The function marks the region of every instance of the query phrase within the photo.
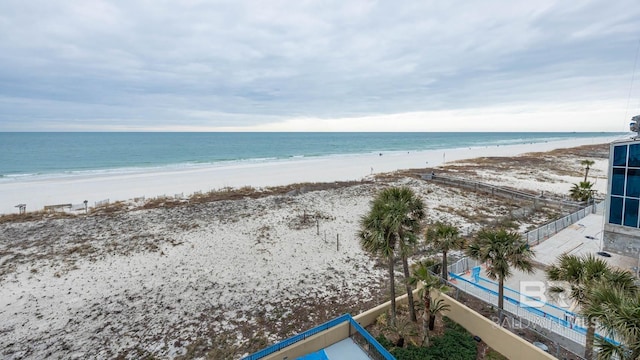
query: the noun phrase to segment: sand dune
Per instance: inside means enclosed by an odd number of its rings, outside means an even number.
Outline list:
[[[163,358],[209,354],[214,358],[235,358],[345,312],[356,313],[382,301],[386,293],[385,267],[360,249],[356,236],[359,219],[367,210],[374,194],[386,185],[409,185],[426,201],[429,221],[449,220],[469,233],[482,226],[483,219],[495,219],[509,214],[510,208],[504,200],[411,178],[396,178],[292,195],[279,194],[263,197],[106,213],[99,212],[68,218],[43,218],[36,221],[2,223],[0,229],[0,354],[7,359],[72,358],[140,358],[147,355]],[[520,169],[514,169],[512,174],[487,169],[480,176],[485,180],[520,188],[535,187],[536,169],[528,169],[528,176],[518,176]],[[564,192],[567,180],[580,181],[581,168],[575,158],[558,159],[574,169],[574,176],[545,173],[543,185]],[[519,225],[524,229],[554,214],[542,214]],[[603,162],[599,161],[592,171],[593,176],[605,176]]]

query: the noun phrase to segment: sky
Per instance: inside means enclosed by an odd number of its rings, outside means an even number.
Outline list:
[[[141,0],[117,1],[68,0],[1,0],[0,5],[0,131],[627,131],[630,117],[640,113],[640,65],[636,65],[640,38],[640,8],[636,0],[436,1],[421,0],[393,1],[340,0],[254,1]]]

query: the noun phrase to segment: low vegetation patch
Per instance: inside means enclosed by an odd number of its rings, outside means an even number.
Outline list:
[[[467,360],[475,360],[477,357],[477,345],[472,336],[463,327],[444,317],[444,332],[441,336],[436,336],[432,338],[431,346],[427,347],[418,346],[410,344],[406,347],[396,347],[392,341],[388,339],[382,334],[377,337],[377,341],[387,349],[397,360],[428,360],[432,359]]]

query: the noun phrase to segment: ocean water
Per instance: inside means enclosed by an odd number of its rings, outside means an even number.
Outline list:
[[[239,162],[266,162],[309,157],[438,149],[530,143],[579,138],[603,137],[621,135],[621,133],[466,133],[241,133],[31,133],[0,133],[0,182],[15,181],[37,177],[68,176],[97,173],[114,173],[138,171],[161,168],[175,168],[199,166],[222,166]]]

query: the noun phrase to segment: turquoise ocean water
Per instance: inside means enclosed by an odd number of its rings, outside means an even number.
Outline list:
[[[239,162],[257,162],[282,161],[306,157],[329,156],[397,151],[409,151],[542,142],[575,138],[616,136],[623,134],[617,133],[482,133],[0,133],[0,182],[40,177],[68,176],[97,173],[114,173],[163,168],[175,168],[199,166],[222,166]]]

